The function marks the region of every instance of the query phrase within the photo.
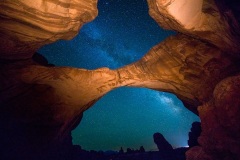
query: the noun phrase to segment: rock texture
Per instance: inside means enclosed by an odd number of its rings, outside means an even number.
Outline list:
[[[188,35],[202,40],[210,43],[216,46],[222,50],[229,53],[239,56],[240,44],[239,39],[240,37],[239,24],[234,17],[234,13],[232,13],[230,7],[225,10],[221,7],[222,12],[220,12],[215,3],[214,0],[197,0],[193,1],[189,0],[147,0],[150,8],[149,12],[152,17],[157,21],[160,26],[166,29],[174,30]],[[221,0],[219,3],[224,5],[225,0]]]
[[[237,89],[239,85],[239,66],[237,63],[240,51],[239,46],[240,41],[239,36],[240,27],[239,26],[239,2],[227,1],[222,0],[218,1],[191,1],[185,0],[177,1],[167,0],[168,1],[159,0],[149,1],[150,14],[159,24],[161,26],[167,29],[172,29],[194,38],[199,39],[206,45],[212,49],[215,47],[219,49],[221,53],[226,58],[214,58],[204,65],[200,65],[202,69],[209,65],[210,72],[206,71],[206,70],[200,73],[210,73],[211,78],[210,82],[203,79],[207,78],[207,74],[202,77],[200,76],[194,77],[200,81],[197,82],[193,79],[188,79],[188,84],[195,83],[190,89],[195,87],[202,83],[203,85],[190,94],[196,96],[201,105],[198,109],[199,115],[201,119],[202,128],[202,132],[199,138],[199,142],[200,146],[194,147],[187,152],[187,159],[190,160],[239,160],[240,147],[239,134],[239,119],[237,115],[239,113],[240,105],[238,98],[239,97]],[[200,60],[203,53],[197,56],[199,49],[194,53],[191,51],[196,58],[196,62]],[[197,71],[196,63],[191,63],[194,64],[186,69]],[[221,66],[229,60],[232,65]],[[208,50],[207,55],[214,55],[213,51]],[[221,69],[217,69],[219,66],[224,67]],[[178,90],[174,90],[174,93],[178,93]],[[225,61],[216,62],[221,59]],[[224,76],[225,73],[230,74]],[[205,57],[201,59],[208,59]],[[179,97],[184,100],[180,95]],[[188,86],[186,83],[184,86]]]
[[[78,32],[80,28],[83,24],[92,20],[97,16],[97,0],[83,0],[85,1],[77,0],[38,0],[34,1],[30,0],[4,0],[0,2],[0,43],[1,43],[0,47],[1,53],[0,58],[9,59],[17,59],[30,58],[35,52],[38,48],[46,44],[54,42],[60,39],[70,39],[74,37]]]
[[[167,38],[166,40],[155,46],[139,61],[128,66],[118,69],[120,76],[120,82],[128,86],[145,87],[157,90],[171,92],[177,95],[185,103],[187,107],[195,113],[198,105],[209,101],[212,97],[212,93],[216,84],[222,80],[222,79],[239,71],[238,62],[232,57],[224,53],[220,50],[196,39],[181,34]]]
[[[198,140],[201,147],[195,147],[187,153],[188,160],[208,159],[213,160],[240,160],[240,139],[239,132],[240,134],[239,115],[240,111],[239,92],[238,92],[240,88],[239,84],[240,80],[240,75],[229,77],[221,81],[215,88],[213,98],[208,102],[198,108],[201,120],[202,128],[202,132]]]
[[[102,96],[116,86],[116,83],[118,76],[115,72],[104,68],[92,71],[88,70],[72,68],[39,66],[29,59],[24,61],[20,61],[2,64],[0,68],[1,73],[0,77],[1,81],[0,106],[1,106],[0,119],[1,132],[0,133],[1,142],[0,147],[2,149],[12,150],[14,156],[20,157],[23,152],[22,150],[18,150],[19,146],[24,145],[24,152],[31,153],[35,156],[42,152],[38,153],[39,148],[49,148],[46,150],[60,146],[64,143],[66,138],[71,134],[71,130],[80,122],[83,111],[91,106]],[[28,159],[26,154],[24,157]]]
[[[139,61],[116,70],[105,68],[94,70],[89,70],[66,67],[55,67],[49,64],[44,58],[37,55],[32,56],[40,46],[62,39],[70,39],[78,33],[80,27],[86,22],[90,21],[97,15],[96,0],[38,0],[34,1],[26,0],[2,0],[0,4],[0,101],[0,159],[66,159],[67,152],[66,146],[71,145],[71,130],[80,122],[83,112],[90,107],[101,97],[109,91],[117,87],[126,86],[145,87],[161,91],[171,92],[177,95],[184,103],[187,108],[201,117],[202,131],[198,141],[200,145],[192,148],[187,153],[187,160],[240,160],[239,118],[240,106],[239,96],[240,72],[239,62],[240,46],[239,33],[240,29],[237,15],[239,10],[238,5],[230,5],[229,1],[221,0],[216,3],[211,0],[207,1],[199,0],[194,1],[190,0],[148,0],[150,14],[162,27],[179,31],[177,35],[168,38],[154,47]],[[50,157],[54,154],[58,157]]]
[[[203,151],[205,152],[204,156],[208,156],[215,160],[219,159],[240,160],[240,135],[239,137],[240,129],[239,121],[240,119],[239,115],[240,111],[240,102],[239,98],[240,96],[239,92],[240,86],[240,75],[229,77],[221,81],[215,88],[214,93],[214,98],[207,103],[199,107],[199,113],[201,118],[202,124],[202,133],[199,139],[199,142],[202,147]]]

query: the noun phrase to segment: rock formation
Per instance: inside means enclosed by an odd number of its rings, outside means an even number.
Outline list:
[[[240,50],[240,33],[239,20],[237,16],[239,9],[236,3],[233,7],[229,1],[221,0],[216,3],[212,0],[177,0],[148,0],[150,15],[164,28],[180,32],[175,36],[170,37],[152,48],[140,61],[116,70],[105,68],[94,70],[89,70],[66,67],[52,67],[43,59],[39,61],[43,63],[36,62],[36,57],[32,58],[37,49],[42,46],[60,39],[71,39],[76,35],[83,24],[97,17],[97,0],[38,0],[34,1],[26,0],[2,0],[0,4],[0,123],[0,140],[1,158],[7,159],[10,154],[13,158],[32,159],[39,155],[42,160],[45,155],[49,155],[53,152],[61,153],[58,158],[63,158],[64,145],[71,143],[69,138],[71,130],[80,122],[83,112],[90,107],[101,97],[109,91],[117,87],[126,86],[145,87],[161,91],[166,91],[176,94],[184,103],[187,108],[201,117],[202,131],[199,141],[200,146],[194,147],[187,152],[187,160],[240,160],[240,128],[239,124],[240,104],[239,98],[240,82],[240,68],[239,64]]]
[[[173,151],[173,149],[169,142],[167,141],[161,133],[154,133],[153,137],[154,141],[154,142],[157,146],[159,150],[159,152],[164,152],[162,153],[169,152]]]
[[[97,0],[87,0],[83,1],[77,0],[39,0],[35,1],[29,0],[5,0],[0,2],[0,7],[1,9],[0,13],[1,17],[0,26],[0,40],[1,44],[0,47],[1,53],[0,58],[9,59],[22,59],[31,58],[31,57],[37,49],[46,44],[54,42],[60,39],[71,39],[78,34],[80,28],[83,24],[92,20],[97,16]]]
[[[187,107],[195,113],[197,113],[197,106],[208,101],[212,98],[212,93],[216,84],[222,80],[222,79],[239,71],[238,62],[232,56],[225,54],[220,50],[212,46],[207,45],[199,40],[181,34],[167,38],[166,40],[155,46],[139,61],[128,66],[118,69],[120,76],[120,83],[125,83],[121,85],[146,87],[157,90],[171,92],[175,94],[185,103]]]
[[[196,146],[197,146],[199,145],[198,140],[199,135],[200,137],[201,131],[201,123],[199,122],[193,122],[192,125],[191,129],[189,133],[189,137],[188,144],[189,148]]]
[[[239,25],[231,9],[226,6],[224,11],[220,13],[214,1],[215,0],[198,0],[194,1],[186,0],[180,0],[176,1],[172,0],[148,0],[149,5],[150,9],[150,14],[158,23],[162,27],[180,32],[199,39],[212,44],[224,51],[239,56],[240,43],[239,40],[240,36],[239,31]],[[224,5],[225,0],[216,1],[220,4]]]

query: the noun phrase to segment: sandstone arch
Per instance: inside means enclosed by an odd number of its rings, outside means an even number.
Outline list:
[[[175,1],[171,0],[149,0],[150,14],[160,25],[167,29],[172,29],[178,31],[178,35],[170,37],[152,48],[140,61],[116,70],[110,70],[106,68],[91,70],[63,67],[52,67],[42,66],[35,62],[31,58],[35,51],[42,45],[53,42],[59,39],[69,39],[76,35],[82,24],[91,20],[97,15],[96,0],[79,1],[63,0],[39,0],[34,2],[27,0],[6,0],[0,2],[0,34],[1,48],[0,61],[0,81],[1,85],[0,92],[0,118],[2,149],[4,145],[14,150],[14,154],[21,154],[23,150],[17,150],[13,147],[25,145],[25,149],[35,155],[39,155],[39,149],[44,151],[55,148],[62,149],[62,144],[69,144],[69,133],[81,119],[82,112],[91,106],[102,96],[112,89],[123,86],[138,86],[175,93],[184,102],[186,107],[195,113],[200,115],[203,127],[203,131],[199,140],[201,146],[196,147],[188,152],[188,159],[240,159],[239,128],[237,115],[240,111],[238,98],[239,82],[239,24],[231,8],[224,10],[216,5],[214,1],[204,1],[198,0],[198,5],[193,8],[189,9],[193,4],[188,0]],[[191,21],[175,15],[175,13],[186,14],[197,14],[188,17]],[[186,12],[181,12],[180,8],[184,8]],[[13,145],[9,144],[10,141],[15,141]],[[28,153],[21,155],[28,157]],[[224,112],[228,118],[224,118]],[[16,137],[10,137],[17,133]],[[219,4],[225,2],[220,0]]]

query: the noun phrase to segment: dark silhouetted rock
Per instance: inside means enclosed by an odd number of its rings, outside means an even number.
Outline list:
[[[189,133],[189,138],[188,143],[189,147],[197,146],[199,145],[198,140],[199,135],[200,137],[201,131],[201,123],[199,122],[193,122],[192,125],[191,131]]]
[[[125,153],[130,154],[131,154],[135,151],[130,148],[127,148],[127,152]]]
[[[120,151],[119,149],[119,154],[123,154],[124,152],[123,148],[121,147]]]
[[[145,151],[145,150],[143,146],[141,146],[139,150],[140,153],[144,153]]]
[[[156,144],[159,150],[159,151],[163,152],[168,151],[172,151],[173,149],[171,145],[169,143],[164,137],[161,133],[155,133],[153,136],[155,144]]]
[[[32,60],[40,65],[50,67],[52,67],[56,65],[50,64],[49,64],[48,60],[42,55],[38,53],[36,53],[32,56]]]

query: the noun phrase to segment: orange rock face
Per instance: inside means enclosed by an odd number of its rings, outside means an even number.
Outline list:
[[[72,39],[78,33],[80,28],[83,24],[92,20],[97,16],[97,0],[87,0],[83,1],[77,0],[38,0],[34,1],[30,0],[5,0],[0,2],[0,16],[0,40],[1,44],[0,47],[1,53],[0,58],[9,59],[17,59],[30,58],[34,53],[37,49],[46,44],[54,42],[60,39]]]
[[[224,78],[239,71],[237,61],[230,56],[224,53],[219,49],[202,42],[196,39],[181,34],[167,38],[166,40],[155,46],[139,61],[128,66],[118,69],[119,72],[124,85],[145,87],[157,90],[171,92],[177,95],[185,103],[187,107],[195,113],[198,105],[209,101],[212,97],[212,93],[217,83]]]
[[[149,12],[152,17],[157,21],[160,26],[166,29],[174,30],[188,35],[202,40],[212,44],[224,51],[239,56],[240,45],[239,38],[240,33],[239,29],[239,25],[230,9],[228,8],[222,13],[220,12],[215,3],[214,0],[198,0],[194,1],[188,0],[147,0],[150,8]],[[225,0],[217,2],[220,3]]]
[[[37,158],[42,159],[54,152],[64,154],[66,144],[71,144],[70,135],[71,130],[80,122],[83,112],[90,107],[101,97],[112,89],[123,86],[145,87],[161,91],[171,92],[177,95],[184,103],[187,108],[201,117],[202,131],[199,141],[200,146],[194,147],[187,153],[187,160],[240,160],[239,118],[240,110],[239,91],[240,81],[239,75],[240,71],[239,56],[240,51],[239,30],[239,24],[233,11],[229,8],[222,8],[223,1],[219,1],[217,7],[213,1],[191,0],[148,0],[150,14],[163,28],[177,30],[179,34],[168,38],[154,47],[139,61],[127,66],[114,70],[103,68],[95,70],[89,70],[66,67],[57,67],[43,66],[37,63],[31,58],[38,48],[44,45],[60,39],[71,39],[76,35],[83,24],[93,19],[97,16],[96,0],[38,0],[34,1],[26,0],[5,0],[0,2],[0,84],[0,125],[1,129],[0,136],[0,148],[5,148],[1,158],[11,150],[13,158],[20,157],[24,159]],[[54,154],[60,156],[55,159],[61,158],[61,154]]]

